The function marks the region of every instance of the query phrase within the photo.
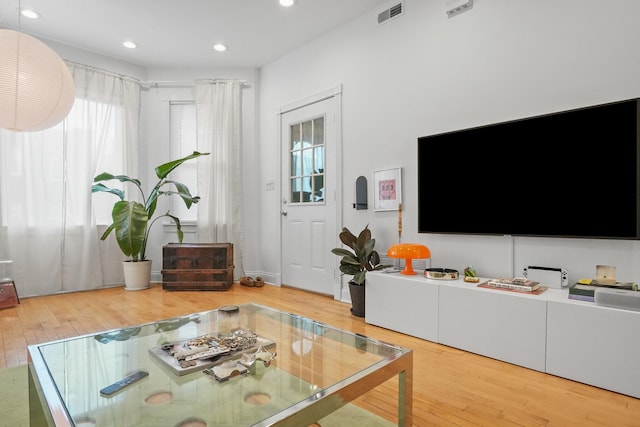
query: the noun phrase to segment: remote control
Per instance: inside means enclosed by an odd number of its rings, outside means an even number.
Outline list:
[[[124,388],[148,376],[150,374],[145,371],[138,371],[106,387],[100,390],[100,394],[106,397],[110,397]]]

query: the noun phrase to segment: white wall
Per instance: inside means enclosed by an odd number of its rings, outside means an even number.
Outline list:
[[[268,180],[280,184],[277,112],[279,108],[341,84],[343,89],[343,143],[342,224],[356,230],[369,223],[381,254],[397,240],[397,212],[373,212],[371,190],[368,211],[352,209],[354,180],[362,174],[371,182],[372,170],[403,167],[403,241],[428,244],[432,253],[432,266],[461,269],[472,264],[482,276],[520,275],[526,264],[567,267],[570,283],[582,277],[595,277],[596,264],[616,265],[619,281],[640,281],[639,242],[602,240],[431,235],[417,234],[417,138],[426,135],[640,96],[640,57],[638,53],[640,2],[633,0],[541,0],[533,2],[506,0],[475,0],[472,10],[450,19],[445,14],[445,1],[404,0],[404,15],[377,25],[377,13],[399,2],[394,0],[261,69],[260,108],[261,272],[272,281],[280,277],[279,233],[280,227],[280,192],[264,191]],[[455,159],[449,179],[455,179],[455,165],[463,166],[463,157]],[[482,194],[476,194],[475,203],[482,205]]]

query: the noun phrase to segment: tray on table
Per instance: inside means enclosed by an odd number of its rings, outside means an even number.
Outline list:
[[[258,336],[254,332],[247,329],[240,329],[235,331],[233,337],[229,338],[220,337],[216,334],[208,334],[187,340],[166,343],[160,346],[149,349],[149,353],[159,360],[175,374],[179,376],[206,369],[225,361],[240,357],[242,354],[255,352],[261,347],[268,349],[275,349],[275,342],[263,337]]]

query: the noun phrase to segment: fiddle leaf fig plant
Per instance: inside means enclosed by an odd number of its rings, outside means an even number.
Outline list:
[[[375,240],[371,236],[371,232],[367,225],[356,237],[348,228],[344,227],[339,235],[341,242],[352,250],[341,248],[335,248],[330,251],[341,258],[339,269],[344,274],[353,276],[352,283],[362,286],[364,286],[367,271],[381,270],[390,266],[381,264],[379,254],[375,249]]]
[[[146,260],[146,248],[151,226],[159,219],[163,217],[170,217],[175,223],[178,240],[182,244],[183,236],[180,220],[169,212],[154,217],[159,196],[170,196],[175,195],[181,197],[187,208],[200,201],[200,196],[192,196],[187,186],[181,183],[167,179],[169,173],[186,161],[210,154],[194,151],[191,155],[159,165],[154,170],[159,180],[146,198],[140,180],[124,175],[115,175],[105,172],[95,176],[92,187],[92,193],[101,192],[107,192],[115,195],[120,199],[114,203],[112,211],[113,222],[101,236],[101,240],[105,240],[111,232],[115,230],[117,243],[125,256],[131,257],[131,261],[136,262]],[[143,201],[126,200],[124,191],[118,188],[112,188],[107,186],[102,182],[113,180],[135,184]],[[175,189],[164,189],[173,187]]]

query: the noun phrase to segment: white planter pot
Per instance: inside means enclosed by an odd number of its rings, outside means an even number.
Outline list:
[[[150,288],[151,270],[152,260],[146,260],[144,261],[137,262],[127,261],[123,261],[123,269],[125,281],[125,290],[140,290]]]

